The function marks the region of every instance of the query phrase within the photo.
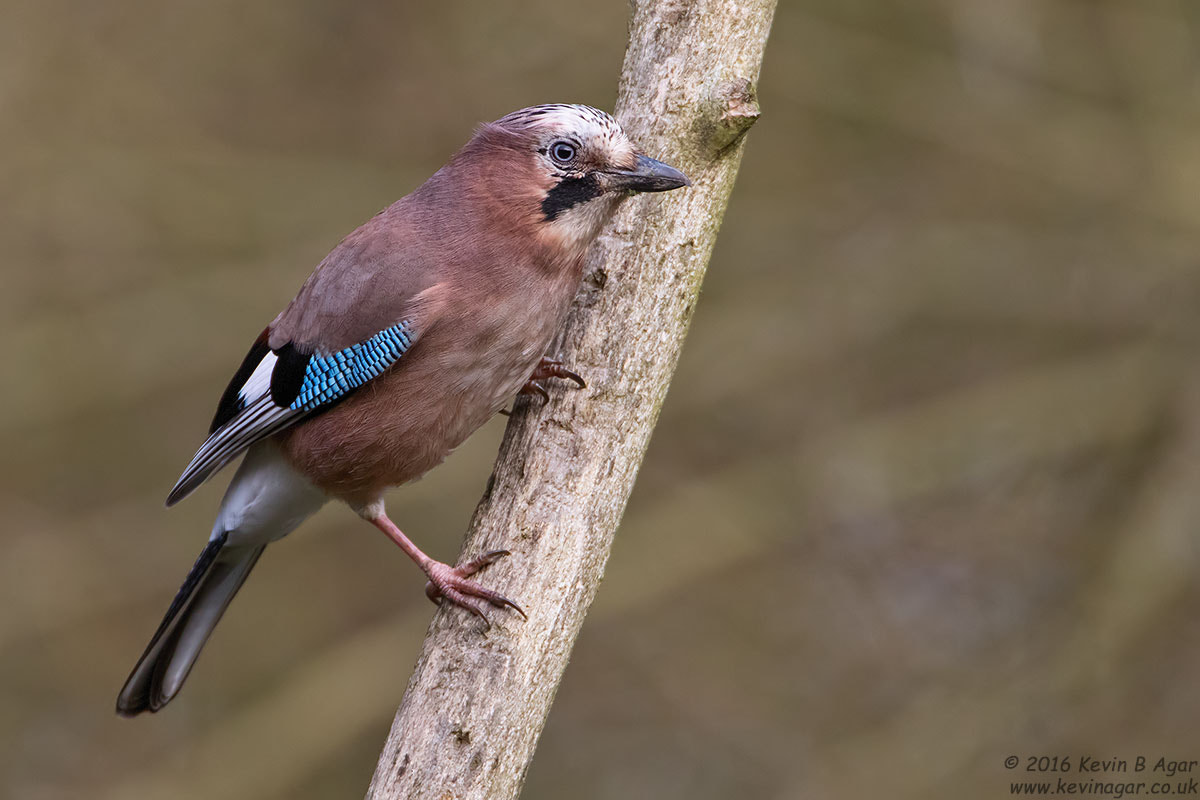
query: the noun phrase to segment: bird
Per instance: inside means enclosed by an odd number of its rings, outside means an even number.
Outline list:
[[[321,261],[289,304],[257,337],[218,402],[209,433],[167,497],[169,508],[235,459],[243,456],[219,506],[210,537],[117,697],[117,713],[126,717],[160,710],[177,695],[208,638],[269,543],[285,537],[330,500],[340,501],[392,539],[426,575],[428,598],[465,609],[489,624],[488,610],[524,612],[516,603],[471,579],[473,574],[510,553],[498,549],[452,567],[425,554],[386,514],[384,492],[421,477],[520,393],[547,396],[544,381],[563,378],[585,388],[584,379],[547,353],[583,277],[585,252],[624,199],[638,193],[671,191],[692,184],[683,172],[641,152],[611,114],[582,104],[547,104],[524,108],[477,127],[469,141],[423,184],[350,233]]]

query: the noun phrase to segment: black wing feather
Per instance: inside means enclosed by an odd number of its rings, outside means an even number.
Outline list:
[[[221,397],[209,430],[210,435],[232,419],[245,408],[245,402],[241,395],[241,389],[270,350],[268,343],[269,328],[265,328],[255,341],[241,365],[231,380]]]

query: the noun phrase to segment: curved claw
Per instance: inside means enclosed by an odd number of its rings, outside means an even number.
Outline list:
[[[565,367],[561,361],[543,357],[530,376],[530,382],[539,381],[548,378],[568,379],[576,383],[579,388],[586,388],[586,383],[583,378],[571,370]]]
[[[506,549],[497,549],[486,553],[479,557],[456,567],[456,571],[460,571],[463,576],[469,576],[477,572],[481,569],[494,563],[504,557],[511,555],[510,551]]]
[[[578,388],[586,388],[587,384],[581,376],[565,367],[560,361],[543,357],[535,368],[527,381],[520,390],[519,394],[539,394],[545,403],[549,401],[549,394],[541,381],[552,378],[569,380],[575,383]]]
[[[552,376],[570,380],[576,383],[579,388],[587,388],[587,385],[583,378],[576,373],[563,367],[558,373]]]
[[[534,380],[530,380],[520,389],[519,394],[531,395],[536,394],[541,396],[544,402],[549,402],[549,394],[545,387],[538,381]]]
[[[472,575],[487,566],[510,554],[509,550],[494,550],[454,568],[436,561],[426,569],[430,579],[425,586],[426,596],[437,605],[441,605],[444,599],[469,611],[479,617],[490,627],[491,623],[486,613],[486,607],[479,600],[498,608],[511,608],[527,620],[527,615],[519,605],[497,592],[468,579]]]

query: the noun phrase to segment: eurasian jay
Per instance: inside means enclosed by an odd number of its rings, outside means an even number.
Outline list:
[[[117,713],[129,716],[160,709],[176,695],[215,625],[267,546],[291,532],[331,498],[339,499],[390,537],[427,575],[426,593],[436,602],[446,600],[487,620],[487,606],[523,611],[512,601],[470,579],[471,575],[508,553],[499,550],[454,567],[428,557],[385,515],[384,491],[424,475],[520,392],[546,394],[540,381],[553,377],[584,381],[557,361],[543,357],[581,281],[585,252],[623,198],[635,192],[667,191],[690,184],[681,171],[639,153],[612,116],[588,106],[555,104],[522,109],[486,125],[429,180],[349,235],[321,262],[286,309],[259,335],[220,399],[209,434],[166,499],[170,507],[242,453],[246,454],[223,498],[210,537],[118,697]]]

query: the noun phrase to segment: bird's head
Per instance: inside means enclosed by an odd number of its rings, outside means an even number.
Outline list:
[[[481,128],[477,136],[510,152],[525,191],[514,192],[512,199],[524,207],[522,212],[534,215],[541,234],[571,249],[588,246],[623,198],[639,192],[663,192],[690,185],[690,181],[681,171],[639,152],[614,118],[601,110],[581,105],[551,104],[523,108]]]

